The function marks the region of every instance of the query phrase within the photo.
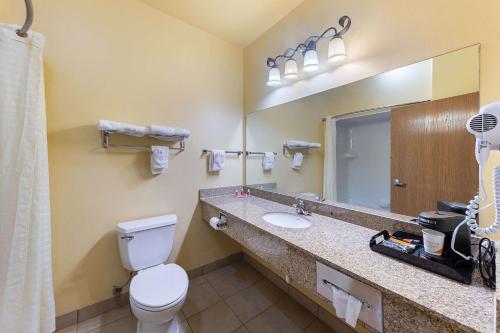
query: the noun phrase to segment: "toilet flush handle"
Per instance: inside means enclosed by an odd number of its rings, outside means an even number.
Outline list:
[[[134,236],[132,235],[125,235],[120,237],[122,238],[120,239],[125,239],[130,240],[134,239]]]

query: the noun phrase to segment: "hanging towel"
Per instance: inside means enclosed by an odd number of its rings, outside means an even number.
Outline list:
[[[55,332],[55,308],[52,277],[51,223],[45,103],[44,96],[43,61],[42,57],[45,37],[39,33],[30,30],[26,38],[17,37],[16,30],[19,26],[0,24],[0,141],[2,145],[0,152],[0,318],[1,332]]]
[[[208,153],[209,157],[208,164],[208,171],[211,172],[218,172],[224,169],[225,159],[225,151],[223,150],[213,150]]]
[[[331,286],[332,296],[332,302],[335,308],[337,317],[344,319],[346,315],[347,301],[348,303],[349,294],[343,290],[341,289],[336,288],[335,286]]]
[[[168,167],[169,151],[169,147],[163,146],[151,146],[151,152],[150,150],[151,160],[151,171],[154,175],[163,173]]]
[[[99,120],[97,125],[98,129],[104,131],[108,131],[120,133],[134,136],[141,137],[147,134],[146,127],[125,123],[107,120]]]
[[[168,139],[168,137],[175,137],[188,138],[191,134],[189,130],[181,128],[178,128],[161,125],[151,125],[147,126],[147,134],[154,137],[158,139]]]
[[[296,170],[300,169],[303,163],[303,155],[301,152],[297,152],[295,153],[294,154],[292,164],[292,168]]]
[[[358,299],[355,297],[351,295],[349,295],[347,303],[345,318],[346,322],[352,327],[356,327],[356,325],[362,306],[362,302]]]
[[[275,154],[272,152],[265,152],[263,158],[262,163],[262,167],[264,171],[269,171],[273,169],[275,161]]]

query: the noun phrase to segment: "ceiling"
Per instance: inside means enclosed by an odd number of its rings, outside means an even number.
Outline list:
[[[201,29],[211,33],[223,39],[243,47],[247,46],[296,7],[305,0],[139,0],[165,13],[175,17]]]

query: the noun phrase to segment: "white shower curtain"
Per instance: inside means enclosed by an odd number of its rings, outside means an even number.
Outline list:
[[[323,193],[324,200],[337,201],[336,178],[336,119],[332,117],[327,117],[325,121],[325,134],[324,147],[325,151],[324,162]]]
[[[52,280],[49,184],[42,56],[44,36],[30,31],[28,38],[22,38],[16,35],[14,26],[10,25],[0,24],[0,331],[8,333],[51,332],[55,331],[55,311]]]

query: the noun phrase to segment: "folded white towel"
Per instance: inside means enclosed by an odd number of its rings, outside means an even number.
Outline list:
[[[288,140],[285,142],[285,146],[289,148],[293,148],[297,149],[304,148],[320,148],[322,144],[318,143],[310,142],[298,140]]]
[[[297,152],[295,153],[294,154],[292,164],[292,168],[296,170],[300,169],[303,163],[303,155],[301,152]]]
[[[224,169],[225,159],[225,151],[223,150],[214,150],[209,152],[208,171],[211,172],[218,172]]]
[[[158,139],[161,139],[165,137],[179,137],[186,138],[190,136],[190,131],[186,129],[166,126],[160,125],[151,125],[147,126],[147,134],[148,134]]]
[[[348,298],[346,309],[345,318],[346,322],[352,327],[356,327],[357,322],[362,306],[362,302],[354,296],[350,295]]]
[[[164,172],[168,167],[169,151],[169,147],[163,146],[151,146],[151,151],[150,149],[151,157],[151,170],[152,174],[160,174]]]
[[[339,289],[333,286],[331,286],[332,294],[332,301],[335,308],[337,317],[344,319],[346,315],[347,301],[348,303],[349,294],[341,289]]]
[[[262,167],[264,171],[268,171],[273,169],[275,161],[275,154],[272,152],[265,152],[263,158],[262,163]]]
[[[147,130],[146,127],[125,123],[107,120],[99,120],[97,126],[99,130],[104,131],[115,132],[134,136],[141,137],[147,134]]]
[[[285,145],[289,148],[306,148],[308,147],[308,143],[306,141],[294,140],[287,140],[285,143]]]

